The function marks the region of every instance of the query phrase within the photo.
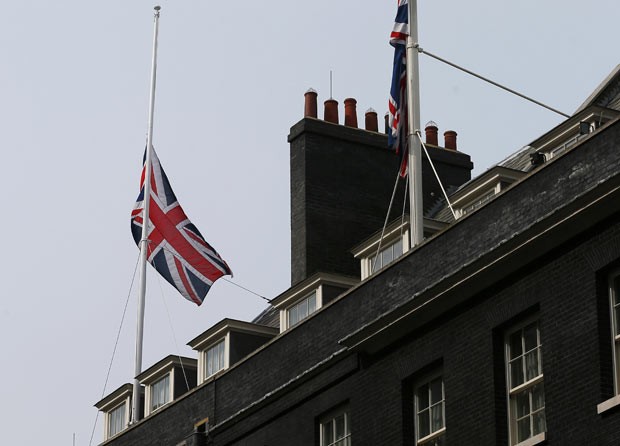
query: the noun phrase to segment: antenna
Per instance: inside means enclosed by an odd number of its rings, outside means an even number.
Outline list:
[[[334,71],[330,70],[330,99],[333,99],[333,72]]]

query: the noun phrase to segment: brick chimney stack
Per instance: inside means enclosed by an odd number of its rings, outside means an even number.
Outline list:
[[[365,129],[369,131],[378,132],[378,118],[377,114],[375,110],[371,108],[370,108],[366,111],[365,116]]]
[[[445,142],[444,147],[447,149],[453,150],[457,151],[457,134],[455,131],[449,130],[445,132],[444,131],[444,136]]]

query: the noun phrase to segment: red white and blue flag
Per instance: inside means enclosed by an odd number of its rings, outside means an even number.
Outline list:
[[[398,8],[395,20],[395,24],[390,36],[390,44],[395,48],[392,79],[390,92],[389,105],[389,124],[388,141],[389,147],[395,150],[401,157],[400,173],[401,177],[407,176],[407,168],[408,151],[407,142],[407,93],[406,70],[406,42],[409,34],[408,19],[408,0],[398,0]]]
[[[170,185],[167,177],[154,150],[152,150],[151,169],[151,191],[149,205],[148,246],[147,259],[159,273],[187,299],[200,306],[214,281],[224,275],[232,275],[230,268],[213,247],[208,244],[198,230],[185,215]],[[138,247],[142,238],[145,170],[144,160],[140,184],[140,192],[131,215],[131,228],[133,237]]]

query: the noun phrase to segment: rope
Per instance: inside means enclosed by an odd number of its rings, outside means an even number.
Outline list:
[[[167,315],[176,351],[177,351],[177,356],[179,359],[182,371],[186,385],[188,392],[190,389],[189,381],[188,380],[178,344],[176,335],[172,321],[169,309],[166,302],[163,290],[161,283],[161,276],[157,273],[158,279],[158,283],[163,304],[166,310]]]
[[[222,280],[235,286],[257,296],[271,304],[272,300],[273,299],[269,299],[251,290],[232,281],[223,277],[221,277]]]
[[[134,269],[133,276],[130,285],[122,315],[113,350],[105,381],[102,392],[101,399],[105,396],[105,394],[111,371],[112,365],[114,360],[118,345],[122,328],[126,313],[134,282],[139,261],[139,255]],[[89,446],[93,444],[92,443],[97,423],[99,415],[99,411],[97,411],[89,443]]]
[[[376,254],[373,261],[371,265],[371,270],[369,275],[374,272],[379,253],[381,248],[383,239],[387,225],[394,199],[397,188],[398,183],[400,176],[400,166],[397,174],[396,179],[393,190],[388,209],[385,219],[380,238]]]
[[[425,50],[416,44],[419,53],[425,54],[428,56],[462,71],[475,77],[493,85],[540,106],[558,114],[566,118],[570,118],[571,116],[525,95],[498,83],[460,66]]]
[[[423,148],[426,154],[428,160],[431,166],[436,178],[444,196],[449,207],[455,220],[457,219],[456,214],[449,200],[446,192],[443,186],[439,176],[432,161],[428,152],[426,146],[422,140],[421,133],[418,131],[416,131],[416,135],[420,141]]]
[[[401,240],[402,240],[405,228],[405,216],[406,208],[408,193],[409,175],[407,175],[406,178],[404,195],[402,211],[401,216],[401,225],[400,236]],[[402,249],[403,251],[404,254],[404,245]]]

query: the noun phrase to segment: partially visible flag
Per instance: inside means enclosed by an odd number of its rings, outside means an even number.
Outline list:
[[[400,173],[401,177],[407,176],[407,168],[408,151],[407,142],[407,98],[406,65],[406,41],[409,33],[408,20],[408,0],[398,0],[398,8],[395,20],[395,24],[390,36],[390,44],[395,47],[392,79],[390,92],[389,105],[389,128],[388,141],[389,147],[395,150],[401,157]]]
[[[149,206],[148,245],[147,259],[159,273],[187,299],[200,306],[214,281],[224,275],[232,275],[230,268],[214,249],[207,243],[198,230],[186,216],[177,199],[162,168],[154,149],[151,161],[151,190]],[[142,236],[145,170],[144,163],[146,157],[145,153],[140,184],[140,192],[131,215],[131,228],[133,237],[138,247]]]

